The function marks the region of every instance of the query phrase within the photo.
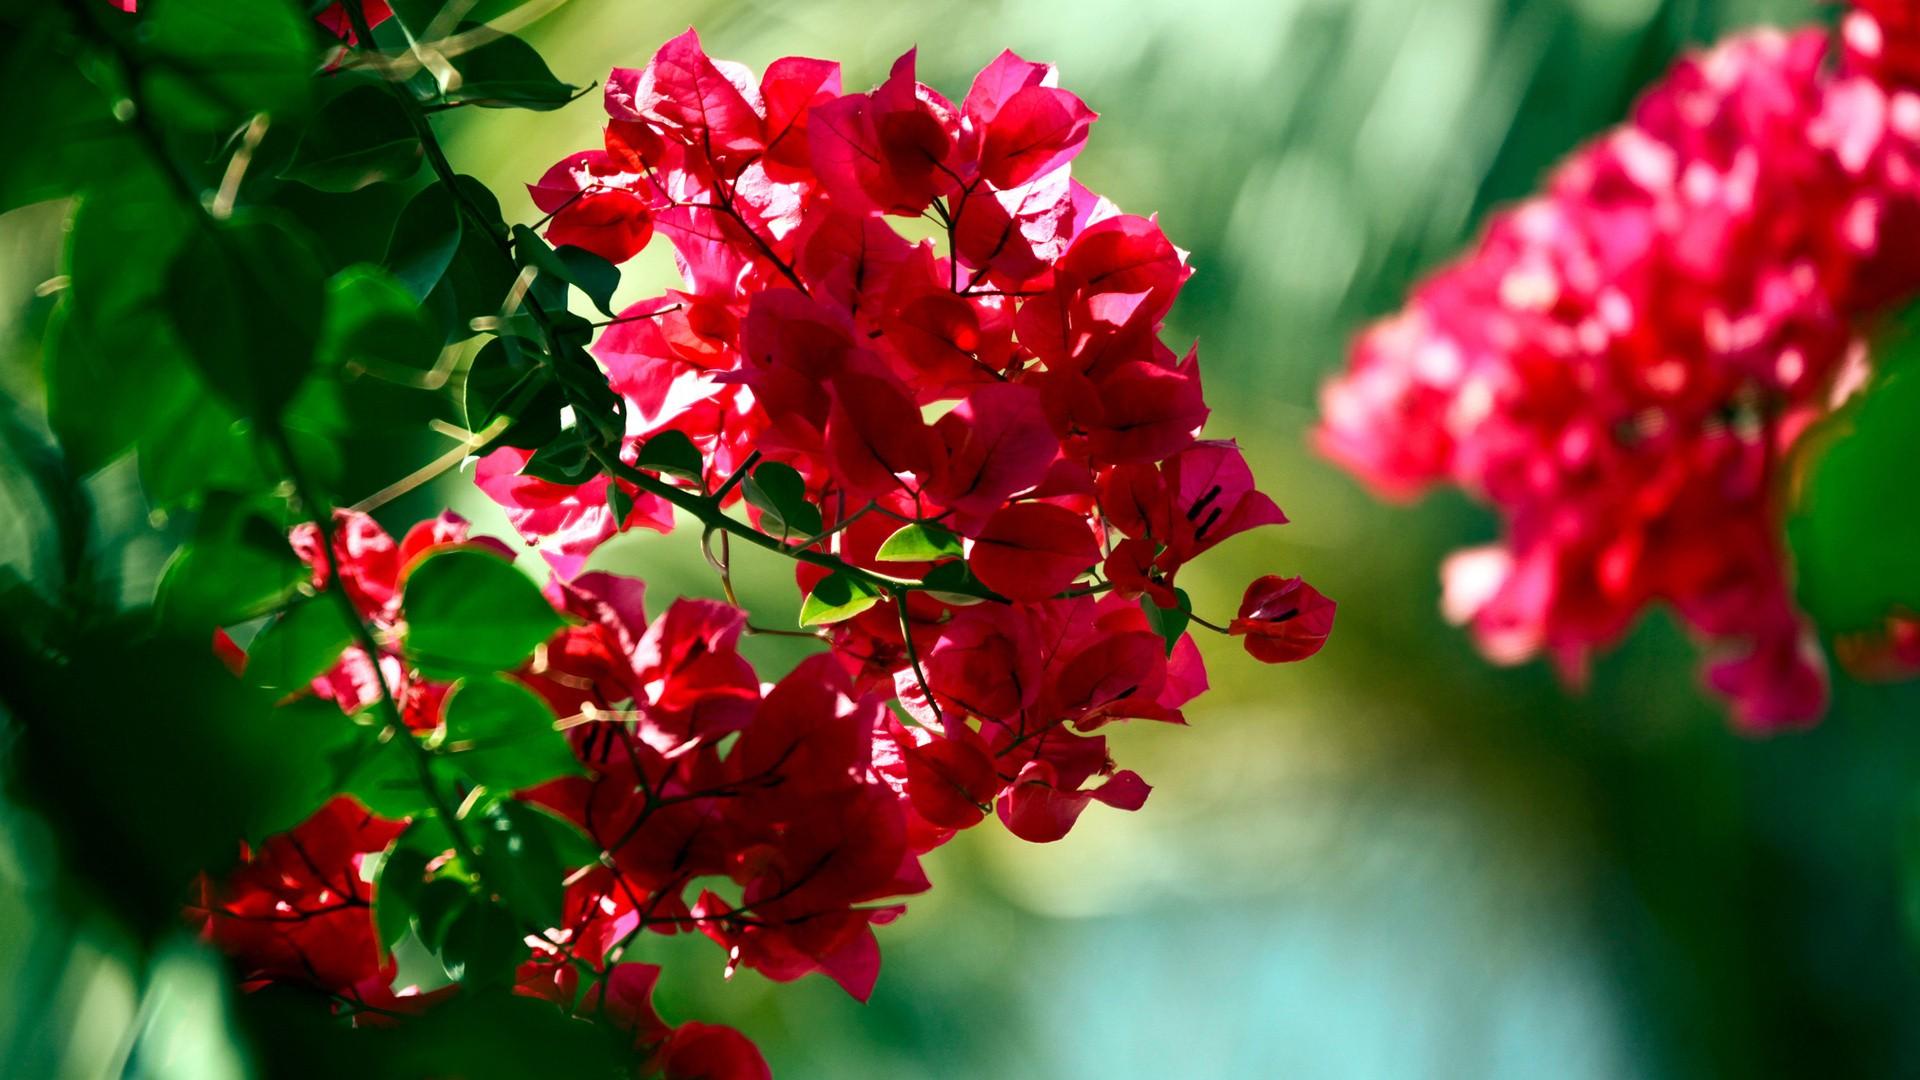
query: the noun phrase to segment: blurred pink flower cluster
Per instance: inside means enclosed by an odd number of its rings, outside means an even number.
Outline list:
[[[1500,543],[1456,553],[1444,564],[1444,608],[1497,663],[1548,654],[1567,678],[1579,681],[1594,650],[1619,639],[1648,605],[1664,601],[1710,646],[1705,678],[1748,730],[1816,721],[1828,697],[1824,655],[1794,601],[1781,527],[1783,460],[1807,428],[1860,385],[1869,367],[1859,335],[1871,316],[1920,289],[1920,5],[1877,0],[1848,13],[1837,49],[1824,30],[1752,32],[1682,61],[1638,103],[1631,118],[1563,162],[1541,194],[1496,216],[1476,251],[1421,283],[1404,310],[1365,331],[1347,370],[1324,388],[1320,447],[1385,495],[1404,497],[1451,482],[1497,507],[1506,524]]]

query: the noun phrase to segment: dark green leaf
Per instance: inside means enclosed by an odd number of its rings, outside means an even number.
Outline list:
[[[523,266],[533,267],[538,273],[580,290],[605,314],[612,318],[611,299],[620,282],[620,271],[604,258],[570,245],[557,250],[551,248],[530,227],[516,224],[511,230],[516,253]],[[564,307],[564,294],[558,306]]]
[[[445,738],[440,752],[473,783],[503,792],[532,786],[565,775],[584,773],[564,734],[554,728],[555,716],[544,700],[520,683],[501,676],[467,678],[451,693],[444,706]]]
[[[835,572],[818,583],[807,597],[800,611],[799,620],[800,626],[814,626],[836,623],[853,617],[875,606],[882,598],[881,592],[869,582],[842,572]]]
[[[256,214],[244,214],[192,234],[170,268],[166,291],[169,314],[189,356],[204,374],[208,386],[246,414],[273,419],[294,395],[311,367],[320,331],[325,300],[321,267],[307,244],[276,219]]]
[[[952,606],[965,606],[983,602],[984,587],[973,575],[966,563],[959,561],[949,561],[934,565],[921,580],[922,590],[935,599]]]
[[[336,740],[353,729],[335,708],[329,718],[318,711],[273,710],[270,698],[233,677],[213,656],[204,625],[182,635],[164,635],[143,617],[101,623],[49,645],[19,638],[23,622],[9,604],[0,617],[0,654],[7,657],[0,702],[8,715],[9,800],[31,799],[60,831],[73,868],[100,886],[96,895],[138,925],[155,932],[176,927],[180,901],[194,873],[222,873],[240,851],[236,841],[290,828],[317,808],[331,778],[325,766]],[[137,700],[110,708],[84,708],[117,687],[135,693]]]
[[[303,689],[315,677],[332,667],[347,647],[353,643],[355,635],[335,597],[320,596],[297,603],[271,621],[250,644],[245,675],[251,684],[284,694]]]
[[[407,834],[403,834],[382,861],[373,896],[373,911],[379,943],[382,949],[389,949],[403,938],[411,928],[425,880],[429,856],[418,848],[409,844]]]
[[[450,929],[461,914],[473,901],[470,890],[459,882],[443,876],[423,884],[416,895],[413,915],[416,928],[423,943],[437,953],[443,949]]]
[[[451,549],[431,555],[411,570],[403,600],[407,618],[406,648],[410,657],[430,674],[441,677],[473,673],[490,673],[514,668],[563,623],[530,579],[495,554],[469,549]]]
[[[384,264],[416,299],[425,300],[440,282],[461,246],[463,226],[452,192],[441,184],[433,184],[420,191],[402,211],[389,242]]]
[[[608,505],[617,528],[623,527],[633,508],[633,499],[619,483],[610,482],[607,486]]]
[[[1176,588],[1177,606],[1171,609],[1159,607],[1150,596],[1141,596],[1140,604],[1151,628],[1164,639],[1169,656],[1189,624],[1192,608],[1191,601],[1185,590]]]
[[[882,561],[927,562],[963,556],[964,552],[960,539],[952,532],[938,525],[926,523],[910,523],[897,530],[884,541],[875,556]]]
[[[453,64],[460,77],[456,85],[448,88],[443,95],[444,101],[466,103],[483,107],[518,108],[540,111],[556,109],[572,101],[579,88],[559,82],[534,48],[514,36],[502,34],[493,40],[454,58]],[[474,29],[478,24],[463,23],[460,30]]]
[[[518,964],[527,954],[523,930],[513,914],[503,906],[475,899],[456,912],[444,935],[440,956],[449,976],[469,987],[502,987],[511,984]]]
[[[349,192],[379,181],[404,180],[418,170],[422,155],[421,146],[398,99],[383,87],[359,84],[334,97],[310,120],[288,166],[281,175],[325,192]]]
[[[636,464],[642,470],[672,475],[697,483],[703,477],[704,467],[702,456],[690,437],[683,432],[670,429],[651,436],[641,447]]]
[[[523,448],[539,448],[559,435],[560,413],[567,403],[560,387],[538,363],[537,355],[521,343],[495,338],[483,345],[472,361],[464,385],[464,401],[470,430],[482,430],[504,415],[512,420],[496,442]]]
[[[777,462],[759,465],[743,483],[743,494],[747,502],[762,511],[761,523],[763,530],[785,538],[813,536],[823,529],[823,521],[819,509],[807,500],[805,481],[792,466]]]
[[[558,484],[573,486],[584,484],[599,474],[599,465],[591,453],[579,429],[575,427],[562,430],[549,442],[535,451],[522,470],[523,474]]]

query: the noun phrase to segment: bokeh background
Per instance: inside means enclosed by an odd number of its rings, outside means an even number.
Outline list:
[[[1115,755],[1156,786],[1140,814],[1093,808],[1063,843],[1028,846],[988,827],[964,835],[929,860],[936,887],[882,934],[884,968],[873,1002],[861,1007],[821,977],[778,988],[749,973],[722,979],[723,958],[705,939],[656,939],[642,958],[663,962],[662,1013],[742,1027],[784,1077],[919,1078],[1910,1076],[1920,1074],[1920,978],[1905,867],[1920,835],[1920,688],[1842,686],[1818,731],[1757,741],[1734,735],[1696,683],[1692,644],[1657,614],[1571,692],[1541,666],[1493,669],[1438,614],[1437,564],[1445,551],[1492,537],[1493,517],[1455,495],[1384,507],[1306,447],[1316,392],[1363,321],[1391,310],[1412,280],[1466,244],[1489,208],[1527,193],[1555,159],[1623,114],[1634,93],[1683,50],[1744,26],[1832,21],[1814,0],[1199,0],[1105,4],[1084,0],[571,0],[526,31],[563,79],[584,84],[694,24],[711,54],[758,66],[795,52],[842,59],[850,88],[878,82],[896,54],[918,44],[921,78],[955,96],[1002,47],[1062,65],[1064,83],[1102,114],[1075,176],[1132,212],[1154,212],[1198,268],[1171,321],[1174,339],[1200,338],[1216,436],[1235,436],[1294,524],[1240,537],[1182,577],[1202,613],[1226,614],[1255,573],[1302,573],[1342,604],[1335,638],[1310,664],[1264,668],[1221,639],[1202,640],[1215,685],[1182,729],[1138,727],[1115,735]],[[118,1069],[142,1032],[171,1050],[138,1055],[142,1069],[184,1076],[227,1075],[245,1063],[225,1039],[220,970],[190,946],[158,957],[143,991],[112,937],[50,878],[43,824],[8,808],[0,838],[0,1054],[54,1054],[77,1076]],[[510,220],[538,217],[517,187],[567,152],[597,143],[600,116],[591,98],[559,113],[448,117],[451,156],[503,194]],[[59,218],[32,207],[0,218],[0,390],[31,402],[35,351]],[[688,536],[621,539],[596,561],[649,579],[655,595],[717,593]],[[770,619],[783,614],[785,565],[748,566],[742,599]],[[389,510],[399,520],[440,499],[505,532],[485,501],[457,483]],[[659,244],[622,286],[628,300],[659,292],[672,271]],[[785,643],[756,639],[756,661],[780,671]]]

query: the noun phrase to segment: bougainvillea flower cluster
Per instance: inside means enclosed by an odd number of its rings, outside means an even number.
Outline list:
[[[1125,215],[1069,175],[1095,115],[1044,66],[1005,52],[984,70],[958,105],[915,79],[911,51],[872,92],[842,94],[837,64],[801,58],[778,59],[760,76],[706,56],[692,31],[666,44],[644,70],[616,69],[607,82],[605,147],[571,154],[530,187],[552,240],[623,261],[659,234],[671,242],[686,288],[630,306],[594,347],[626,405],[628,460],[661,432],[681,432],[699,449],[709,491],[759,459],[792,467],[821,516],[818,533],[798,540],[863,569],[909,580],[966,579],[992,600],[968,604],[937,588],[887,598],[830,627],[832,654],[857,691],[894,691],[974,774],[1007,773],[998,812],[1017,833],[1050,840],[1065,828],[1039,806],[1084,807],[1083,785],[1110,774],[1097,726],[1123,716],[1169,720],[1206,682],[1190,639],[1161,640],[1137,598],[1177,611],[1176,575],[1185,563],[1233,534],[1286,519],[1255,483],[1236,445],[1197,437],[1207,416],[1195,351],[1180,355],[1160,341],[1162,324],[1190,268],[1153,219]],[[580,572],[592,550],[623,528],[671,529],[671,508],[657,496],[628,490],[619,521],[604,476],[573,486],[527,474],[530,452],[507,447],[481,461],[477,480],[564,578]],[[1309,655],[1325,635],[1325,623],[1280,605],[1234,625],[1248,640],[1296,642],[1254,655]],[[955,546],[907,560],[881,550],[906,525],[933,526]],[[1136,807],[1147,789],[1129,778],[1105,801]],[[919,218],[932,237],[911,243],[887,218]],[[829,571],[802,563],[798,586],[811,594]],[[763,505],[747,500],[750,520],[767,525]]]
[[[628,959],[645,934],[701,933],[720,946],[720,965],[787,981],[818,972],[865,1001],[880,967],[875,932],[929,886],[923,856],[989,816],[1029,842],[1060,840],[1092,803],[1137,811],[1150,787],[1110,758],[1105,725],[1135,718],[1175,724],[1208,682],[1188,621],[1235,636],[1262,662],[1291,662],[1317,653],[1333,625],[1334,603],[1296,577],[1262,576],[1225,627],[1196,617],[1176,579],[1184,566],[1235,534],[1287,521],[1231,441],[1207,439],[1197,352],[1164,345],[1161,326],[1191,270],[1154,219],[1124,214],[1069,175],[1095,116],[1046,66],[1003,53],[957,104],[915,80],[913,52],[872,92],[842,94],[837,64],[799,57],[774,61],[762,77],[705,55],[691,30],[637,69],[607,79],[605,146],[568,156],[530,187],[551,243],[621,263],[659,236],[672,245],[684,287],[621,311],[592,346],[626,418],[619,467],[578,477],[541,465],[542,449],[502,445],[478,461],[476,481],[553,571],[543,594],[564,625],[503,678],[552,710],[572,766],[513,784],[512,801],[569,824],[599,853],[569,866],[560,920],[529,932],[515,988],[583,1013],[613,1014],[652,1067],[671,1076],[764,1076],[758,1051],[731,1029],[661,1022],[649,1002],[658,969]],[[197,915],[253,982],[297,982],[384,1017],[425,1007],[435,995],[394,988],[395,963],[372,930],[367,860],[393,840],[398,825],[343,796],[294,832],[266,842],[237,875],[207,885]],[[409,654],[409,574],[440,557],[512,558],[449,513],[394,539],[363,514],[293,532],[315,590],[341,589],[368,634],[296,695],[329,699],[351,715],[391,699],[399,726],[437,746],[465,689]],[[680,493],[744,515],[762,546],[795,557],[803,626],[825,649],[770,684],[738,652],[749,612],[735,602],[682,598],[649,611],[641,583],[587,568],[595,549],[625,529],[672,530]],[[732,601],[729,556],[714,553],[712,514],[705,543]],[[923,240],[905,238],[888,218],[919,219]]]
[[[1706,678],[1750,730],[1814,721],[1826,706],[1826,666],[1810,627],[1795,605],[1781,531],[1782,462],[1808,427],[1860,384],[1867,364],[1859,336],[1870,316],[1920,288],[1920,100],[1911,87],[1920,27],[1907,3],[1869,3],[1849,16],[1839,58],[1823,30],[1749,33],[1682,61],[1638,103],[1630,122],[1604,135],[1559,167],[1542,194],[1496,217],[1476,251],[1419,285],[1408,307],[1360,337],[1348,371],[1325,387],[1320,445],[1384,494],[1404,497],[1439,483],[1455,483],[1498,507],[1507,527],[1501,543],[1453,555],[1444,568],[1446,611],[1498,662],[1545,653],[1577,680],[1594,651],[1618,639],[1650,603],[1666,603],[1712,647]]]

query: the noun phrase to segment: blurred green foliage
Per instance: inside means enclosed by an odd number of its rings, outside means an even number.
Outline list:
[[[1492,669],[1438,615],[1435,567],[1445,550],[1488,537],[1491,518],[1450,495],[1412,509],[1380,506],[1303,448],[1315,391],[1360,320],[1392,309],[1415,276],[1461,247],[1490,206],[1530,191],[1553,160],[1613,120],[1678,50],[1740,26],[1832,18],[1809,0],[1194,0],[1184,3],[808,0],[647,5],[571,0],[526,33],[561,82],[578,84],[644,61],[658,43],[691,22],[712,54],[755,65],[792,53],[842,58],[850,86],[875,82],[895,54],[918,42],[923,78],[954,93],[1002,47],[1062,64],[1065,82],[1104,115],[1075,175],[1131,211],[1156,212],[1199,269],[1175,313],[1175,335],[1199,335],[1220,433],[1239,436],[1260,476],[1296,520],[1273,541],[1242,539],[1189,581],[1197,611],[1225,611],[1251,572],[1303,573],[1342,603],[1337,633],[1314,664],[1262,669],[1204,641],[1216,686],[1187,729],[1122,732],[1120,752],[1158,788],[1142,814],[1090,814],[1069,840],[1038,849],[980,829],[933,860],[937,888],[882,936],[886,962],[874,1001],[862,1009],[822,979],[779,990],[746,972],[729,981],[706,941],[658,939],[662,1012],[741,1026],[785,1076],[1893,1076],[1920,1072],[1920,983],[1903,862],[1917,850],[1920,690],[1843,684],[1820,730],[1758,742],[1734,736],[1696,686],[1684,635],[1656,617],[1571,693],[1541,668]],[[231,1002],[217,961],[164,933],[146,954],[115,915],[113,892],[78,888],[61,868],[45,818],[0,805],[0,1058],[14,1074],[101,1075],[127,1066],[158,1075],[237,1076],[252,1060],[228,1042],[229,1013],[273,1017],[274,1001]],[[88,478],[84,545],[50,553],[20,507],[43,503],[30,470],[0,470],[0,529],[9,562],[84,561],[114,597],[150,597],[177,525],[151,522],[125,462]],[[40,354],[75,332],[61,305],[126,299],[34,295],[59,270],[61,208],[42,203],[0,216],[0,391],[62,428],[62,386],[40,384]],[[592,100],[553,113],[449,117],[458,156],[503,199],[506,221],[536,218],[516,185],[599,136]],[[711,576],[688,545],[635,538],[600,558],[669,592],[715,595]],[[334,474],[378,486],[382,462],[419,461],[427,416],[391,403],[382,441],[344,448]],[[368,195],[290,194],[340,207],[340,228],[316,238],[329,265],[381,257],[386,234],[355,224],[399,209]],[[184,405],[87,428],[167,447],[215,437]],[[24,142],[83,162],[96,129],[31,115]],[[398,523],[443,498],[503,533],[485,501],[457,485],[404,498],[382,513]],[[658,292],[672,270],[658,244],[626,276],[619,303]],[[404,168],[397,158],[344,166],[319,143],[288,150],[303,168]],[[762,559],[738,577],[750,607],[790,568]],[[149,496],[186,487],[161,458],[140,465]],[[756,638],[754,659],[776,672],[795,657],[790,643]],[[82,716],[128,708],[97,690],[68,698]],[[9,49],[9,68],[33,75],[31,42]],[[134,205],[141,229],[167,229],[165,215]],[[77,260],[88,232],[85,207],[70,242]]]

